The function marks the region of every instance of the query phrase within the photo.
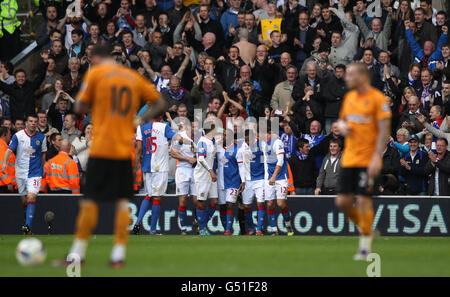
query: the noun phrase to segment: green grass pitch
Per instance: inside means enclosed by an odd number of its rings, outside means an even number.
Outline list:
[[[127,262],[124,268],[116,270],[109,268],[108,263],[113,239],[112,235],[94,235],[90,241],[85,266],[81,268],[81,276],[163,276],[167,277],[178,276],[184,277],[215,276],[220,277],[229,276],[240,277],[251,276],[255,277],[302,276],[366,276],[366,269],[370,262],[356,262],[351,259],[358,245],[358,237],[308,236],[267,236],[263,237],[249,236],[211,236],[207,237],[191,236],[153,236],[143,235],[130,237],[127,253]],[[381,276],[450,276],[450,238],[412,237],[378,237],[374,243],[373,250],[381,256]],[[0,276],[66,276],[66,269],[61,267],[52,267],[51,262],[56,259],[61,259],[67,252],[71,245],[73,236],[66,235],[34,236],[42,240],[47,250],[47,258],[45,264],[34,267],[21,267],[15,259],[15,249],[18,243],[25,236],[11,235],[0,235]]]

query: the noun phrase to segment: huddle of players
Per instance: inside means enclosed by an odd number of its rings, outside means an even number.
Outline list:
[[[147,195],[142,202],[133,233],[138,234],[141,228],[141,223],[148,209],[152,206],[150,229],[150,235],[161,234],[156,230],[160,212],[161,196],[166,193],[168,177],[169,141],[172,139],[171,154],[177,161],[177,168],[175,174],[176,193],[179,198],[178,216],[182,234],[187,234],[187,202],[191,195],[196,208],[194,214],[194,223],[198,225],[199,235],[211,235],[206,227],[219,205],[220,219],[226,235],[232,235],[233,213],[239,194],[242,194],[242,201],[249,235],[263,235],[264,220],[267,213],[270,234],[278,234],[275,206],[275,199],[283,216],[288,236],[294,234],[291,224],[291,213],[286,203],[288,188],[289,171],[283,143],[276,132],[272,133],[270,121],[266,124],[267,128],[257,134],[256,128],[244,130],[241,136],[235,131],[219,128],[210,117],[206,119],[202,133],[192,127],[181,127],[176,134],[169,125],[162,122],[151,122],[138,127],[136,135],[138,146],[135,160],[139,160],[142,151],[142,168],[145,190]],[[252,212],[252,204],[255,196],[258,210],[256,227],[253,221]]]

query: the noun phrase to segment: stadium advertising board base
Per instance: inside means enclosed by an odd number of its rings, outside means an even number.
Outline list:
[[[409,198],[399,197],[395,198],[379,197],[374,199],[374,226],[385,236],[449,236],[450,198]],[[296,235],[358,235],[357,227],[346,219],[343,213],[336,208],[333,197],[294,197],[288,197],[288,204],[292,214],[292,221],[294,229]],[[44,214],[50,210],[56,215],[52,226],[53,234],[72,234],[74,230],[80,196],[64,195],[42,195],[37,198],[36,210],[32,229],[35,234],[47,234],[48,227],[44,219]],[[24,214],[19,196],[5,195],[0,198],[0,217],[2,222],[0,226],[0,234],[20,234],[20,228],[24,222]],[[181,234],[178,219],[178,198],[174,196],[167,196],[162,199],[160,217],[158,227],[163,234]],[[99,207],[100,213],[96,234],[111,234],[113,230],[114,211],[114,203],[100,203]],[[218,210],[208,224],[209,231],[215,234],[222,234],[224,230],[220,222]],[[137,219],[141,202],[143,197],[136,196],[130,203],[130,216],[134,223]],[[145,215],[143,221],[143,234],[147,234],[149,230],[151,213],[151,207]],[[192,225],[193,205],[191,200],[187,209],[188,220],[188,231],[192,232]],[[285,231],[282,215],[278,213],[277,217],[278,227],[281,232]],[[239,235],[239,224],[236,220],[237,216],[236,208],[233,234]],[[257,211],[254,206],[253,217],[256,225]],[[131,231],[133,225],[128,227]]]

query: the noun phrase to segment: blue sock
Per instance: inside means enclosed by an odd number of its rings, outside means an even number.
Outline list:
[[[27,207],[26,216],[26,226],[27,224],[30,228],[31,230],[32,225],[32,221],[34,216],[35,208],[36,206],[34,202],[32,203],[28,203]]]
[[[157,223],[159,219],[160,213],[160,200],[154,200],[153,202],[151,220],[151,226],[150,230],[152,231],[156,231]]]
[[[220,217],[221,223],[225,231],[227,223],[227,219],[226,214],[221,214]]]
[[[226,217],[226,231],[231,231],[232,226],[233,222],[232,210],[231,212],[231,210],[227,210]]]
[[[269,223],[270,226],[272,227],[276,227],[276,217],[275,210],[268,210],[267,212]]]
[[[144,216],[148,209],[149,209],[151,201],[148,198],[147,200],[148,195],[141,203],[139,211],[138,218],[136,224],[137,225],[139,225],[141,223]]]
[[[284,220],[284,222],[287,222],[291,220],[291,212],[289,211],[282,213]]]
[[[207,215],[206,221],[205,224],[207,224],[214,214],[216,210],[215,205],[214,207],[210,205],[209,206],[206,211]]]
[[[203,209],[198,209],[198,207],[196,212],[197,214],[197,219],[198,225],[200,230],[204,229],[206,226],[205,219],[206,211]]]
[[[265,213],[265,209],[258,209],[258,218],[257,222],[258,222],[257,226],[257,230],[262,231],[263,229]]]
[[[180,221],[181,228],[184,232],[186,228],[186,219],[187,217],[186,208],[180,206],[178,212],[179,219]]]
[[[250,208],[249,210],[245,210],[245,217],[248,224],[248,228],[251,230],[254,230],[255,228],[253,221],[252,212]]]

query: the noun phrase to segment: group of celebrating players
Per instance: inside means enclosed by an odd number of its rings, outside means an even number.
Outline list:
[[[220,218],[226,236],[232,234],[234,208],[240,195],[242,195],[242,203],[248,228],[247,235],[264,235],[263,230],[267,203],[268,233],[278,234],[274,200],[276,199],[284,220],[288,236],[294,234],[291,224],[291,214],[286,203],[289,186],[289,171],[283,144],[277,131],[271,125],[278,128],[278,122],[266,122],[261,124],[245,122],[245,125],[232,129],[223,129],[219,119],[210,112],[205,120],[203,130],[195,129],[198,123],[190,123],[185,119],[180,120],[179,130],[176,134],[169,125],[160,121],[150,122],[138,127],[136,135],[137,145],[135,167],[142,159],[142,169],[145,188],[147,195],[142,202],[137,220],[132,232],[136,234],[140,233],[142,221],[153,199],[151,215],[150,235],[160,234],[157,230],[157,222],[159,218],[161,199],[167,188],[168,174],[169,140],[172,144],[169,152],[177,161],[177,168],[175,174],[176,193],[179,198],[178,216],[182,235],[187,234],[187,197],[192,196],[195,206],[194,224],[200,235],[210,235],[207,225],[219,205]],[[256,227],[253,221],[252,204],[255,196],[258,208]]]

